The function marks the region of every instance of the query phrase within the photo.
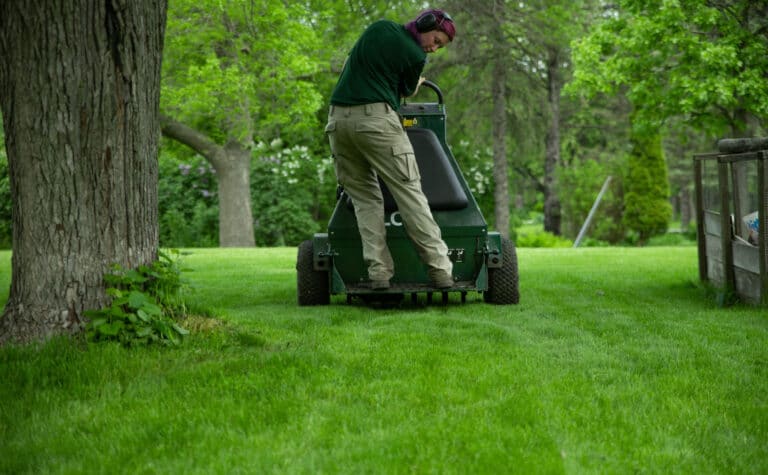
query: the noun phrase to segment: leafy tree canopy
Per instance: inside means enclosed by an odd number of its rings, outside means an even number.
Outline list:
[[[765,122],[768,113],[768,0],[618,0],[618,10],[605,10],[604,18],[590,35],[574,44],[575,79],[567,91],[592,96],[601,92],[609,93],[624,92],[637,110],[634,125],[651,129],[656,128],[670,117],[681,116],[699,128],[713,132],[722,131],[723,126],[729,126],[734,130],[745,130],[745,120],[751,115]]]
[[[275,137],[300,134],[317,127],[315,112],[320,106],[322,99],[312,81],[312,75],[318,72],[319,64],[315,54],[321,44],[301,3],[272,0],[257,2],[246,0],[175,0],[169,11],[164,62],[164,75],[161,108],[178,119],[183,120],[221,142],[232,140],[247,143],[256,135],[256,140],[270,140]]]

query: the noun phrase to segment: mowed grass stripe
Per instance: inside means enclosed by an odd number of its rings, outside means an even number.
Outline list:
[[[40,348],[1,348],[0,358],[0,473],[543,473],[765,473],[768,469],[768,311],[747,305],[721,309],[699,284],[694,247],[660,248],[519,249],[521,305],[489,306],[475,293],[462,305],[454,295],[448,305],[411,305],[408,298],[401,308],[375,309],[337,297],[325,307],[297,308],[295,293],[295,249],[190,249],[184,261],[195,290],[188,297],[191,307],[211,314],[185,322],[194,331],[180,349],[125,349],[112,345],[90,346],[59,340]],[[0,252],[0,290],[9,288],[10,256]]]

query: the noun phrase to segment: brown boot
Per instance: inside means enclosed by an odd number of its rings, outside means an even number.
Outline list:
[[[443,276],[438,276],[432,277],[432,282],[434,287],[440,289],[444,289],[449,288],[454,286],[455,282],[452,276],[445,275]]]
[[[370,288],[373,290],[386,290],[390,288],[390,282],[387,280],[372,280],[370,283]]]

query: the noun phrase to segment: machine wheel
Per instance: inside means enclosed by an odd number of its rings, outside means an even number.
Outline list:
[[[502,250],[502,267],[498,268],[493,268],[488,270],[488,290],[483,293],[484,301],[488,303],[503,305],[519,303],[519,281],[517,257],[514,244],[510,240],[502,238],[501,244]]]
[[[329,282],[328,272],[324,271],[315,271],[313,264],[314,254],[312,240],[307,240],[299,244],[296,268],[297,272],[297,294],[298,304],[302,306],[317,305],[326,305],[330,303]]]

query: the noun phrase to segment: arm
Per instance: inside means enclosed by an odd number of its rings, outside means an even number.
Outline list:
[[[425,66],[425,62],[419,62],[421,63],[412,64],[403,71],[402,72],[400,78],[400,97],[410,97],[416,94],[420,86],[425,79],[421,74]]]
[[[425,77],[421,76],[420,76],[418,80],[417,84],[412,94],[406,97],[411,97],[416,95],[418,92],[419,88],[421,85],[426,79]]]
[[[420,75],[416,82],[416,86],[411,89],[407,87],[401,87],[401,97],[411,97],[417,94],[418,90],[421,85],[426,79],[426,78]]]

